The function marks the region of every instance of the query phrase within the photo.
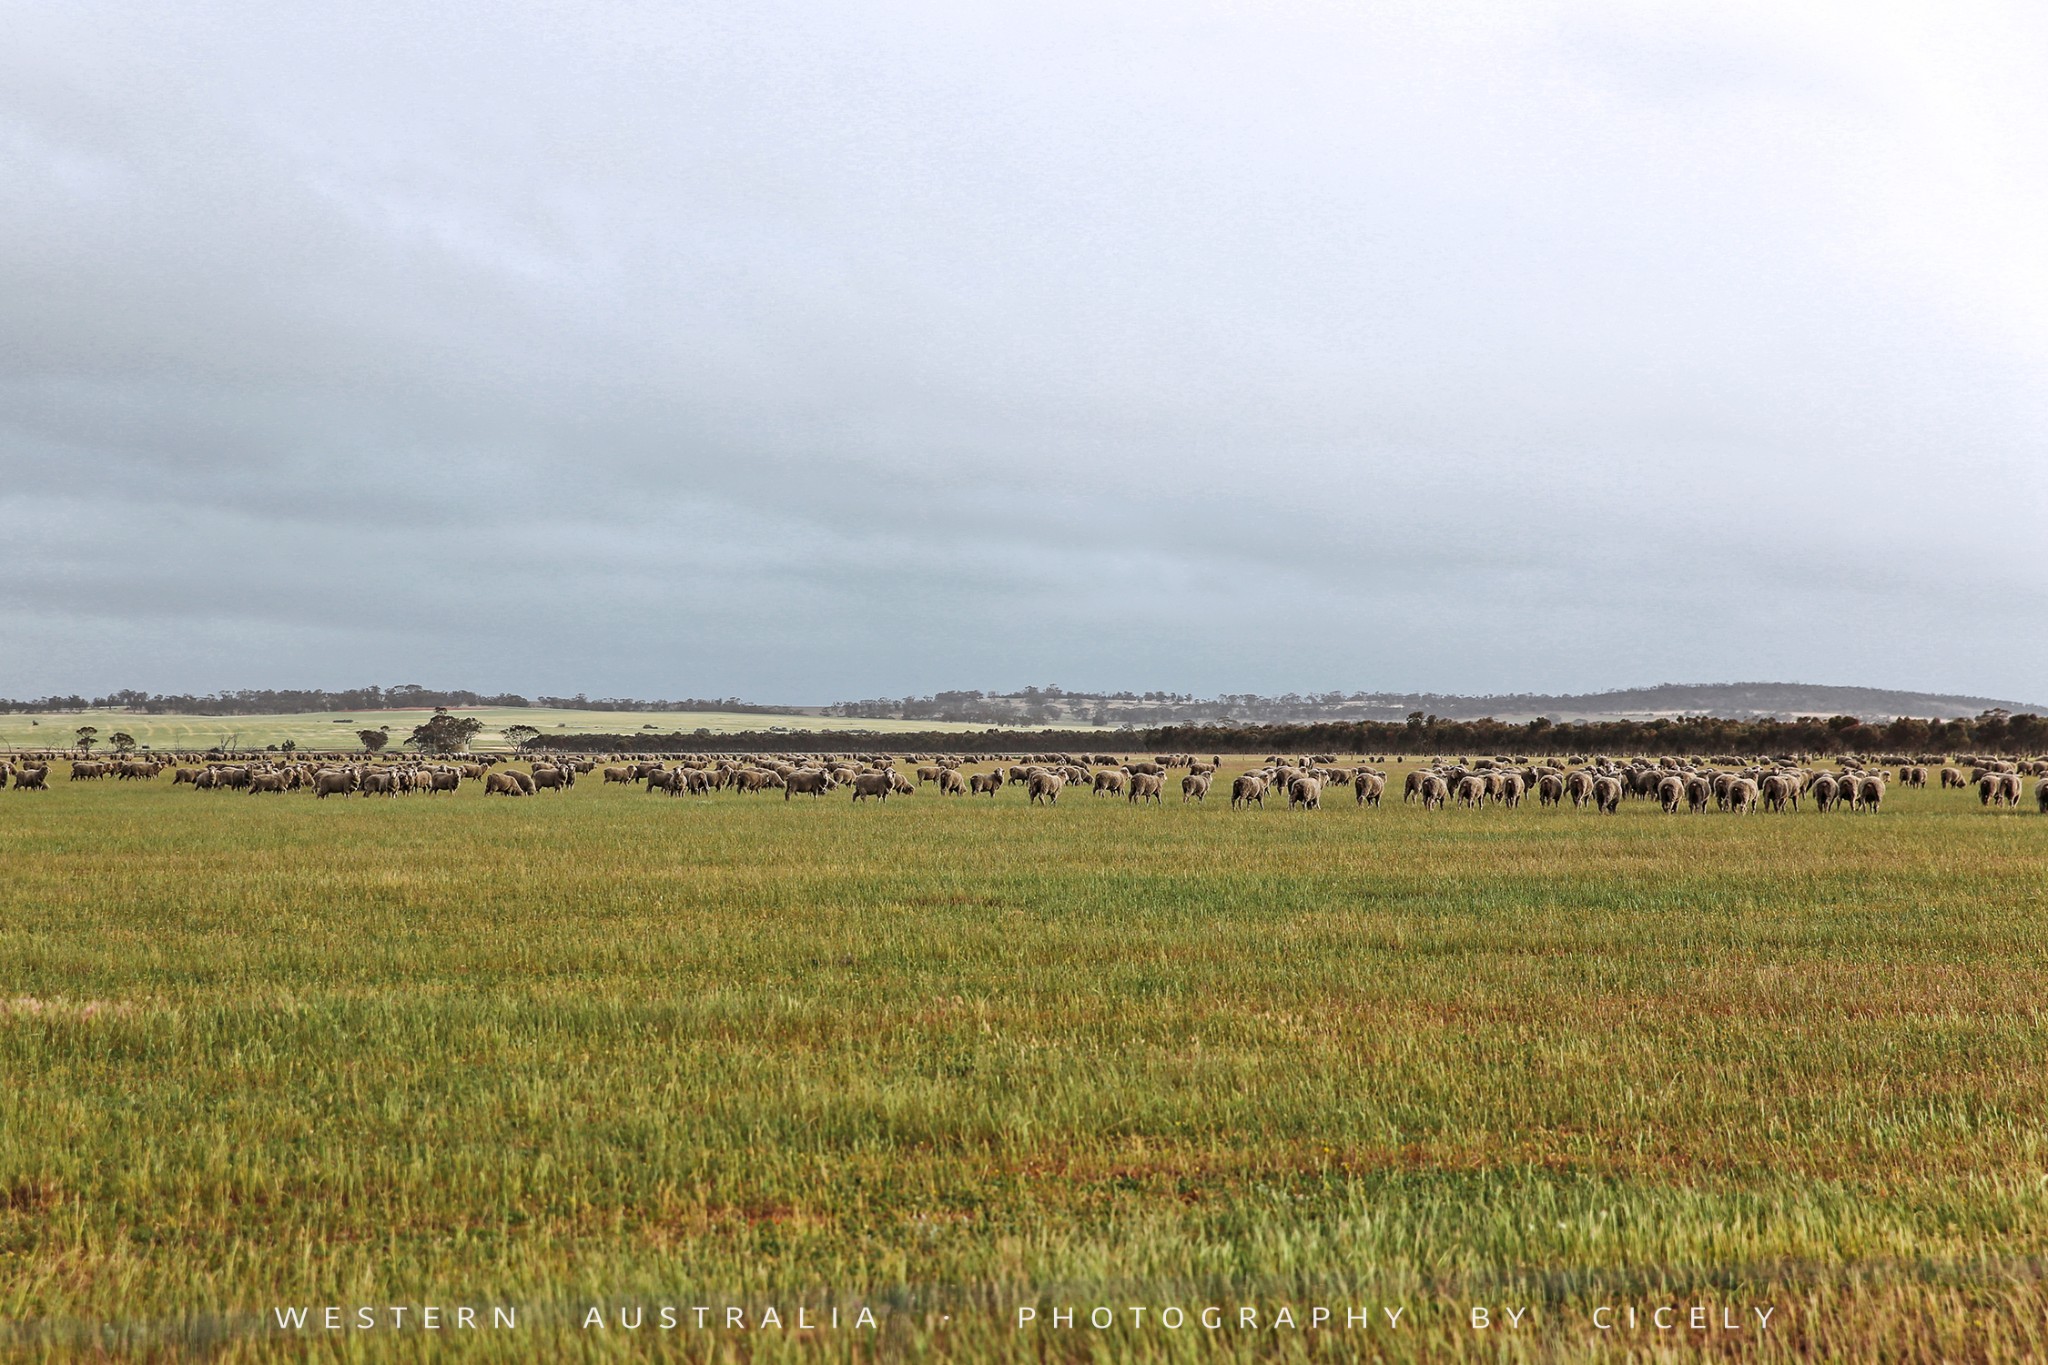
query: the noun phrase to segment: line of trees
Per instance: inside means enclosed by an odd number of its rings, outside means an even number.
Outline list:
[[[465,690],[432,690],[413,683],[389,687],[370,686],[332,691],[321,689],[248,689],[205,694],[158,694],[129,689],[91,698],[76,694],[48,696],[31,700],[0,699],[0,712],[15,713],[80,711],[90,709],[122,709],[149,714],[264,715],[369,710],[474,707],[526,707],[534,704],[518,694],[487,695]]]
[[[1808,754],[1815,755],[1986,752],[2029,755],[2048,751],[2048,719],[2029,713],[1988,712],[1974,718],[1945,721],[1904,718],[1872,724],[1851,716],[1794,721],[1697,718],[1556,723],[1542,718],[1519,725],[1490,719],[1452,721],[1418,712],[1399,722],[1356,722],[1247,726],[1178,725],[1120,730],[1008,730],[880,733],[848,731],[635,734],[535,735],[526,747],[581,751],[692,752],[845,751],[913,752],[1134,751],[1255,754],[1312,752],[1434,754]]]
[[[337,690],[313,689],[246,689],[203,694],[162,694],[126,689],[95,697],[73,694],[27,699],[0,699],[0,713],[78,712],[93,709],[123,709],[150,714],[261,715],[437,708],[534,707],[622,712],[686,712],[718,711],[768,715],[800,714],[791,708],[750,703],[737,698],[660,700],[542,696],[531,698],[518,694],[485,694],[463,689],[434,690],[413,683],[389,687],[369,686]]]

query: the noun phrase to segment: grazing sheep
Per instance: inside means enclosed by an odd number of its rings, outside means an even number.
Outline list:
[[[1255,774],[1243,774],[1234,779],[1232,786],[1232,796],[1231,803],[1233,808],[1246,807],[1256,804],[1263,807],[1263,799],[1267,789],[1267,783],[1265,779]]]
[[[1685,802],[1685,779],[1672,775],[1660,779],[1656,788],[1656,794],[1665,813],[1676,813]]]
[[[1126,774],[1118,769],[1105,769],[1094,774],[1092,782],[1093,793],[1098,796],[1123,794],[1126,788]]]
[[[1609,776],[1601,776],[1593,780],[1591,797],[1597,811],[1602,814],[1613,814],[1617,812],[1623,795],[1623,786],[1619,779]]]
[[[1003,784],[1003,774],[999,771],[972,775],[969,780],[971,794],[987,794],[993,798]]]
[[[1181,786],[1183,805],[1192,799],[1198,802],[1204,801],[1212,780],[1213,770],[1208,769],[1206,765],[1193,765],[1203,771],[1192,771],[1183,777]]]
[[[1034,771],[1027,782],[1027,793],[1030,804],[1056,804],[1058,796],[1066,782],[1059,774],[1039,769]]]
[[[1294,778],[1288,786],[1288,808],[1299,806],[1308,810],[1319,810],[1322,785],[1319,779],[1305,775]]]
[[[1418,785],[1418,798],[1424,810],[1443,810],[1449,795],[1449,786],[1442,776],[1434,773],[1426,773]]]
[[[853,802],[857,803],[864,799],[872,797],[884,802],[896,789],[895,774],[886,772],[857,773],[851,782]]]
[[[1138,803],[1149,800],[1156,804],[1162,804],[1163,774],[1157,773],[1133,773],[1130,780],[1128,800],[1132,803]]]
[[[832,776],[824,769],[809,768],[796,770],[786,775],[784,779],[785,799],[786,803],[794,794],[803,793],[818,797],[823,795],[835,785]]]
[[[1355,776],[1353,783],[1357,804],[1376,808],[1380,806],[1386,783],[1386,774],[1361,769]]]

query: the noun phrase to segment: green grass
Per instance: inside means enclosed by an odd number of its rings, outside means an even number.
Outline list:
[[[1664,817],[1640,802],[1609,819],[1563,811],[1249,811],[1065,797],[1055,809],[984,800],[670,799],[588,781],[562,796],[313,800],[194,792],[159,782],[0,792],[0,1122],[0,1309],[19,1351],[422,1359],[460,1345],[474,1358],[873,1355],[897,1358],[1579,1358],[1606,1342],[1585,1320],[1597,1304],[1775,1305],[1768,1334],[1625,1334],[1611,1349],[1834,1357],[2026,1357],[2048,1352],[2048,1035],[2042,1024],[2048,818],[1984,812],[1973,795],[1893,792],[1882,816]],[[1405,1305],[1399,1332],[1016,1331],[1017,1306],[1281,1304]],[[584,1331],[590,1304],[797,1304],[873,1305],[878,1333]],[[517,1333],[281,1335],[263,1324],[272,1304],[520,1304]],[[1529,1329],[1473,1333],[1471,1304],[1531,1306]]]
[[[115,731],[126,731],[144,748],[191,750],[230,745],[257,750],[290,739],[303,750],[358,749],[357,730],[388,727],[396,744],[435,713],[429,708],[254,716],[153,715],[104,710],[75,713],[0,714],[0,749],[69,747],[80,725],[97,726],[101,749]],[[620,712],[533,708],[455,708],[455,715],[474,715],[487,724],[474,748],[503,749],[505,727],[528,724],[551,736],[603,733],[635,734],[650,726],[659,733],[705,729],[717,734],[783,729],[824,732],[979,732],[989,727],[937,721],[866,720],[814,715],[772,715],[732,712]]]

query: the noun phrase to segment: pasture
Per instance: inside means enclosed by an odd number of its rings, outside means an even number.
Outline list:
[[[126,731],[142,747],[156,750],[261,749],[291,740],[302,750],[358,750],[357,730],[387,726],[395,749],[411,730],[433,718],[433,710],[417,708],[266,715],[207,716],[104,710],[0,714],[0,749],[68,747],[79,725],[96,726],[102,752],[114,731]],[[475,716],[486,724],[473,747],[484,751],[509,749],[502,735],[507,726],[530,725],[550,737],[612,733],[709,731],[715,735],[786,728],[828,732],[980,731],[988,727],[947,722],[734,712],[626,712],[548,708],[466,707],[458,714]]]
[[[393,800],[195,791],[160,778],[0,794],[0,1352],[222,1359],[632,1358],[1579,1359],[1594,1351],[1783,1358],[2021,1358],[2048,1353],[2048,1038],[2041,1015],[2048,950],[2048,817],[1981,806],[1974,791],[1893,789],[1879,814],[1669,815],[1636,798],[1610,818],[1559,807],[1425,811],[1402,803],[1396,770],[1384,808],[1232,809],[1222,787],[1201,804],[1143,807],[1074,790],[1048,807],[1007,786],[993,799],[659,795],[595,781],[513,802],[462,790]],[[517,1330],[419,1331],[426,1305],[517,1305]],[[1308,1328],[1315,1306],[1402,1310],[1399,1326]],[[762,1324],[801,1309],[878,1321],[811,1334]],[[379,1305],[378,1328],[321,1332],[319,1305]],[[1711,1307],[1713,1331],[1652,1327],[1662,1305]],[[692,1328],[695,1305],[742,1308],[745,1328]],[[281,1332],[274,1311],[311,1304],[314,1328]],[[1595,1328],[1600,1307],[1640,1309],[1638,1327]],[[1720,1327],[1763,1304],[1768,1328]]]

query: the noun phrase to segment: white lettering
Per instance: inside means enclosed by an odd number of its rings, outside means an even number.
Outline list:
[[[1200,1318],[1203,1326],[1210,1330],[1216,1330],[1222,1326],[1222,1313],[1219,1307],[1210,1306],[1203,1309]],[[1211,1321],[1211,1314],[1215,1314],[1215,1320]]]
[[[1706,1330],[1708,1325],[1707,1320],[1707,1308],[1703,1305],[1694,1305],[1689,1314],[1689,1322],[1692,1330]]]
[[[1035,1307],[1027,1306],[1020,1306],[1017,1311],[1017,1329],[1021,1330],[1030,1322],[1036,1319],[1038,1315]]]
[[[1390,1327],[1398,1327],[1399,1319],[1405,1308],[1395,1308],[1385,1310],[1389,1321]]]
[[[1283,1326],[1292,1329],[1297,1325],[1292,1314],[1290,1306],[1282,1305],[1272,1327],[1277,1330]]]
[[[729,1305],[726,1309],[726,1328],[745,1330],[743,1308]]]
[[[860,1311],[854,1325],[858,1327],[865,1326],[872,1328],[877,1326],[876,1320],[871,1310],[864,1306]]]
[[[278,1327],[282,1330],[298,1330],[304,1328],[307,1312],[306,1308],[302,1306],[290,1309],[280,1307],[274,1309]]]
[[[1162,1325],[1171,1330],[1178,1330],[1184,1325],[1185,1319],[1184,1311],[1176,1305],[1167,1307],[1161,1311],[1160,1318]]]
[[[440,1307],[436,1305],[428,1305],[422,1308],[422,1327],[427,1330],[439,1330],[441,1325],[439,1319]]]
[[[629,1323],[626,1316],[626,1311],[623,1307],[618,1310],[620,1326],[626,1330],[637,1330],[643,1325],[644,1317],[644,1307],[636,1305],[633,1311],[633,1318]]]
[[[1309,1326],[1314,1329],[1321,1326],[1330,1318],[1329,1310],[1323,1306],[1317,1306],[1310,1311]]]
[[[502,1327],[515,1330],[517,1326],[516,1317],[517,1309],[494,1307],[492,1311],[494,1327]]]
[[[1769,1318],[1775,1310],[1773,1306],[1753,1309],[1757,1316],[1760,1330],[1767,1330]]]
[[[1066,1327],[1071,1328],[1074,1320],[1073,1309],[1063,1312],[1055,1307],[1052,1317],[1055,1328]]]
[[[1490,1314],[1487,1308],[1483,1306],[1474,1306],[1471,1311],[1471,1326],[1473,1330],[1487,1330],[1490,1326]]]
[[[598,1307],[594,1306],[589,1309],[583,1322],[583,1330],[589,1330],[593,1325],[600,1328],[608,1327]]]
[[[1658,1308],[1652,1316],[1654,1325],[1660,1330],[1671,1330],[1672,1324],[1665,1321],[1665,1315],[1674,1311],[1672,1306],[1666,1305]]]
[[[323,1325],[328,1330],[339,1330],[343,1327],[340,1318],[341,1310],[339,1306],[327,1306],[323,1312]]]
[[[1114,1318],[1113,1311],[1106,1306],[1098,1306],[1090,1312],[1089,1319],[1091,1326],[1099,1330],[1105,1329],[1113,1325]]]
[[[469,1306],[460,1306],[456,1311],[456,1327],[473,1329],[475,1325],[475,1310]]]
[[[772,1306],[764,1310],[760,1324],[761,1327],[773,1326],[780,1329],[783,1325],[778,1310]]]
[[[1612,1330],[1613,1326],[1611,1319],[1612,1310],[1610,1306],[1602,1306],[1595,1309],[1592,1316],[1593,1323],[1596,1328],[1603,1331]],[[1607,1315],[1607,1320],[1603,1321],[1603,1315]]]
[[[674,1330],[678,1324],[674,1305],[663,1305],[660,1316],[660,1326],[662,1330]]]
[[[1520,1327],[1522,1319],[1527,1313],[1528,1309],[1524,1306],[1516,1308],[1508,1309],[1508,1315],[1512,1328],[1516,1329]]]

